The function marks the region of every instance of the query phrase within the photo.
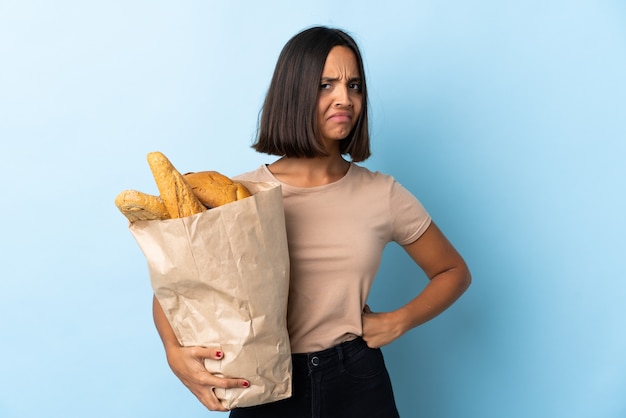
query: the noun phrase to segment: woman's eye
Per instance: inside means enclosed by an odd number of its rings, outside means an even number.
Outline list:
[[[361,85],[358,83],[352,83],[349,85],[350,89],[360,91],[361,89]]]
[[[321,83],[320,85],[320,89],[323,90],[328,89],[332,86],[328,83]]]

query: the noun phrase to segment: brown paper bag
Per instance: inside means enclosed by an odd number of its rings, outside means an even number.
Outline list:
[[[156,296],[181,344],[185,346],[220,347],[224,354],[223,360],[205,360],[205,367],[213,374],[225,377],[244,378],[250,381],[250,387],[243,389],[216,389],[216,394],[227,409],[276,401],[291,396],[291,355],[286,323],[286,317],[289,279],[289,263],[282,196],[280,186],[272,183],[242,182],[254,196],[187,217],[160,221],[136,221],[129,227],[147,259],[151,283]]]

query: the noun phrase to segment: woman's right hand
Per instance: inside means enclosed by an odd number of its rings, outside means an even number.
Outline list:
[[[194,347],[185,347],[173,344],[166,347],[166,352],[168,363],[173,372],[181,381],[198,399],[207,408],[212,411],[227,411],[220,402],[213,389],[216,388],[244,388],[249,387],[249,382],[243,379],[220,378],[208,372],[204,365],[205,358],[211,361],[219,361],[223,359],[224,353],[218,348]]]
[[[213,411],[227,411],[215,394],[214,388],[246,388],[250,385],[249,381],[243,379],[223,378],[212,375],[204,366],[205,359],[212,361],[221,361],[226,354],[218,348],[194,347],[184,347],[180,345],[176,336],[168,321],[158,300],[154,296],[153,301],[153,316],[156,327],[165,348],[168,364],[174,373],[181,381],[198,399],[204,406]]]

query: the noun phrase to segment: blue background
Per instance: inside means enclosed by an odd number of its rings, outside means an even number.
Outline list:
[[[123,188],[157,192],[144,156],[152,150],[163,151],[182,172],[212,169],[232,176],[273,160],[250,149],[259,111],[279,51],[290,36],[314,23],[338,26],[352,32],[363,49],[371,95],[373,156],[365,166],[392,174],[417,195],[468,262],[475,281],[470,289],[449,311],[384,348],[402,416],[438,418],[626,417],[625,249],[626,3],[606,0],[504,2],[488,0],[294,2],[288,1],[109,1],[105,2],[6,0],[0,1],[0,214],[2,219],[0,317],[0,417],[219,417],[225,414],[207,412],[169,370],[151,319],[151,294],[145,261],[112,200]],[[370,301],[374,310],[392,309],[404,303],[423,287],[426,280],[397,246],[389,246]]]

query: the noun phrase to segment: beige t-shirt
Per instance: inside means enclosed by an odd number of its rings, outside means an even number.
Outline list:
[[[295,187],[279,182],[264,164],[256,170],[236,177],[243,180],[281,183],[282,187],[291,270],[288,309],[288,328],[293,353],[319,351],[362,335],[362,312],[379,266],[385,245],[393,240],[403,246],[413,242],[430,226],[431,218],[419,201],[391,176],[372,171],[352,163],[346,175],[332,184],[308,188]]]

